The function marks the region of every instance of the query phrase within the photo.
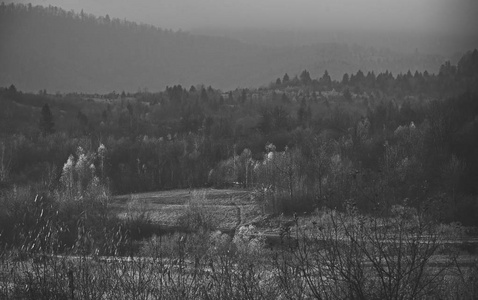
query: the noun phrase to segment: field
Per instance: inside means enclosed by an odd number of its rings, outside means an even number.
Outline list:
[[[25,253],[21,249],[0,254],[0,299],[279,299],[348,299],[395,299],[402,295],[404,299],[476,299],[478,283],[478,265],[475,251],[469,251],[457,243],[466,238],[471,241],[460,226],[442,225],[438,226],[419,223],[412,209],[409,216],[403,208],[399,214],[381,218],[326,209],[311,213],[266,215],[262,213],[261,205],[250,191],[203,189],[166,191],[117,196],[112,198],[108,208],[128,224],[155,224],[151,228],[173,233],[139,237],[141,241],[122,240],[123,253],[109,256],[92,254],[83,250],[91,246],[91,240],[84,234],[70,251],[57,255],[45,248]],[[212,231],[200,230],[193,226],[186,230],[184,220],[193,220],[197,215],[217,221]],[[113,238],[110,243],[118,241]]]
[[[129,218],[142,218],[154,225],[158,225],[163,228],[180,228],[179,220],[191,209],[199,210],[215,221],[216,228],[225,231],[230,231],[242,225],[249,224],[261,216],[261,209],[249,191],[228,189],[221,190],[215,189],[209,189],[193,190],[181,189],[183,190],[163,191],[128,195],[116,196],[110,205],[112,211],[118,215],[121,219],[125,220]]]
[[[263,214],[261,206],[256,200],[253,193],[247,190],[225,189],[200,189],[196,190],[180,189],[179,190],[161,191],[115,196],[110,204],[110,210],[122,220],[135,219],[148,223],[159,228],[170,232],[181,231],[184,224],[181,224],[181,219],[191,210],[197,211],[214,221],[215,228],[223,232],[232,232],[241,226],[253,224],[269,242],[279,239],[281,229],[295,227],[293,215],[285,216],[283,214],[273,217]],[[448,232],[442,230],[443,243],[461,245],[465,248],[471,248],[474,254],[478,239],[475,234],[471,236],[464,234],[463,230]],[[309,231],[313,226],[312,224],[320,224],[324,222],[323,216],[312,214],[299,214],[297,224],[301,230]],[[451,226],[442,226],[449,231]]]

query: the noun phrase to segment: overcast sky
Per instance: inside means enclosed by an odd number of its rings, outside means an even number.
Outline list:
[[[407,32],[418,31],[425,33],[434,32],[451,34],[476,33],[478,29],[478,0],[17,0],[5,2],[27,3],[58,6],[68,10],[72,9],[78,12],[82,9],[86,12],[101,15],[108,14],[113,17],[152,24],[164,28],[188,30],[204,27],[291,29],[321,30],[325,28],[336,30],[374,30]]]

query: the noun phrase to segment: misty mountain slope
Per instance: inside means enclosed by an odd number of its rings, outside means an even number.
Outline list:
[[[0,86],[7,86],[13,83],[22,90],[36,91],[40,89],[63,92],[68,91],[103,92],[126,90],[135,91],[140,88],[147,88],[151,90],[161,90],[167,85],[181,84],[187,86],[200,83],[226,89],[264,85],[287,72],[292,76],[307,68],[313,76],[320,76],[326,68],[332,77],[339,78],[346,72],[355,72],[359,69],[379,71],[387,69],[395,73],[418,70],[436,72],[435,67],[444,58],[433,56],[402,54],[337,44],[326,44],[300,47],[270,48],[251,45],[227,38],[202,36],[181,32],[175,32],[107,17],[97,17],[83,13],[77,14],[54,7],[11,5],[1,4],[0,9]]]

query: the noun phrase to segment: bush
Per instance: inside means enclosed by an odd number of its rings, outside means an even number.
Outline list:
[[[214,217],[203,204],[206,200],[206,191],[192,191],[191,198],[184,213],[178,219],[177,224],[182,230],[191,231],[208,230],[208,231],[216,229],[217,225],[217,221]]]
[[[279,277],[283,279],[284,284],[293,284],[297,287],[306,288],[304,292],[306,297],[313,297],[319,299],[340,299],[344,298],[357,299],[418,299],[440,297],[437,288],[446,283],[444,273],[451,263],[451,257],[446,258],[442,266],[432,268],[428,265],[432,257],[440,252],[442,246],[434,224],[424,219],[413,209],[397,206],[392,209],[390,218],[378,218],[359,215],[352,209],[344,213],[332,213],[322,214],[311,226],[299,227],[295,234],[298,240],[298,248],[291,254],[283,255],[276,263],[280,268]],[[301,281],[290,279],[289,271],[302,276]]]

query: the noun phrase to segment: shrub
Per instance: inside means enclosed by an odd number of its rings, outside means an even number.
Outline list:
[[[217,221],[204,204],[206,200],[206,191],[192,191],[191,197],[184,213],[178,219],[177,224],[184,230],[188,231],[209,230],[207,231],[216,229],[217,225]]]
[[[393,207],[390,218],[378,218],[359,215],[353,209],[343,213],[330,213],[326,217],[322,214],[311,226],[298,228],[295,234],[298,239],[298,246],[292,256],[284,255],[276,264],[281,267],[279,277],[289,279],[288,271],[303,276],[300,281],[282,280],[287,284],[308,288],[304,292],[306,297],[333,299],[341,298],[362,299],[420,299],[428,297],[440,297],[436,289],[445,281],[444,272],[450,266],[445,263],[442,267],[429,267],[429,260],[438,253],[442,246],[434,224],[422,218],[415,210],[404,207]],[[447,258],[450,263],[452,258]]]

